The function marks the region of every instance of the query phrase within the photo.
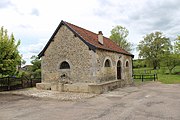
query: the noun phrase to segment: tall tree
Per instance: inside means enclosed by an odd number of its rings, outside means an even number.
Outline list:
[[[132,50],[132,44],[131,43],[127,41],[127,37],[129,33],[129,32],[126,28],[119,25],[115,27],[111,30],[111,34],[110,39],[114,41],[116,43],[122,48],[129,52],[133,51]]]
[[[170,74],[172,74],[172,70],[178,65],[180,65],[180,54],[178,54],[174,52],[170,53],[165,54],[162,58],[163,58],[163,59],[162,63],[164,67],[165,65],[168,69]]]
[[[158,67],[160,67],[160,62],[163,55],[164,54],[171,51],[172,47],[170,40],[170,39],[164,36],[163,33],[159,32],[154,32],[156,33],[151,33],[146,35],[142,41],[140,41],[140,42],[137,48],[138,48],[139,52],[139,57],[144,59],[151,64],[152,64],[153,68],[156,69]]]
[[[32,65],[30,70],[34,78],[40,78],[41,76],[41,60],[36,56],[32,56],[31,59],[32,59],[31,63]]]
[[[168,69],[170,74],[172,74],[172,70],[178,65],[180,65],[180,36],[178,36],[174,44],[173,49],[170,53],[165,54],[163,58],[163,62],[162,63],[166,66],[167,66]]]
[[[9,38],[9,35],[8,37],[7,30],[2,27],[1,26],[0,33],[0,76],[5,75],[5,76],[10,75],[10,76],[14,75],[17,71],[17,66],[20,65],[21,61],[21,57],[18,50],[18,46],[20,45],[20,40],[16,42],[13,34],[11,34]]]

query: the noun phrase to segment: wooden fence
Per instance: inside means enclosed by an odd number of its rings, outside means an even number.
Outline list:
[[[41,82],[41,78],[35,78],[31,79],[33,78],[24,77],[20,78],[12,77],[2,77],[4,78],[0,78],[0,91],[12,90],[26,88],[30,87],[34,87],[36,84],[37,83]]]
[[[141,79],[143,83],[144,80],[154,80],[154,81],[158,80],[158,78],[157,74],[134,74],[133,77],[133,79]]]

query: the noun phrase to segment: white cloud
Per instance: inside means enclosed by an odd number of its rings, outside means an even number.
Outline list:
[[[22,55],[24,60],[28,63],[25,64],[30,64],[30,58],[34,55],[36,55],[37,56],[43,48],[45,45],[46,44],[40,41],[36,41],[38,42],[35,44],[33,44],[22,46],[19,48],[19,51],[22,51],[20,52],[24,54]]]
[[[0,15],[3,16],[0,20],[0,26],[4,26],[10,33],[14,33],[16,39],[20,39],[21,41],[20,51],[23,55],[27,62],[31,56],[35,54],[37,55],[42,49],[51,36],[61,20],[67,21],[95,32],[102,30],[104,35],[108,37],[112,28],[117,25],[121,25],[126,27],[130,31],[129,37],[129,41],[138,44],[139,40],[141,40],[144,35],[155,30],[159,30],[163,32],[169,36],[175,36],[180,33],[180,7],[179,9],[180,4],[179,0],[150,0],[152,1],[144,0],[105,0],[77,0],[75,1],[69,0],[20,0],[0,0]]]
[[[1,0],[0,3],[0,9],[3,9],[9,7],[13,5],[10,1],[11,0]]]

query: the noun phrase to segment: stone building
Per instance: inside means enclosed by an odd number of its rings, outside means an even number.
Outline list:
[[[97,34],[85,29],[64,21],[61,21],[57,28],[44,48],[38,56],[42,59],[41,67],[42,71],[42,82],[37,84],[37,88],[42,89],[47,89],[63,91],[79,92],[83,92],[102,93],[105,91],[111,90],[115,88],[120,87],[124,85],[132,83],[132,61],[133,55],[121,48],[108,38],[104,37],[101,31]]]

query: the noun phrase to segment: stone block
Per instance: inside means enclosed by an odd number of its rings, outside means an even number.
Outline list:
[[[89,89],[88,84],[84,83],[81,84],[80,82],[79,84],[77,83],[75,84],[64,84],[64,91],[67,92],[89,92]]]
[[[60,83],[56,84],[58,85],[58,91],[63,92],[64,90],[64,84]]]
[[[36,88],[42,90],[51,90],[51,84],[49,83],[36,83]]]
[[[90,93],[101,94],[103,93],[103,87],[102,86],[94,85],[90,85],[89,87],[89,91]]]
[[[90,93],[101,94],[108,91],[115,89],[119,87],[121,83],[119,80],[112,80],[114,81],[110,81],[97,84],[90,84],[89,87],[89,91]]]
[[[56,83],[57,84],[52,84],[51,86],[51,90],[54,91],[58,91],[58,84]]]
[[[56,91],[60,91],[60,92],[64,91],[64,85],[61,83],[54,83],[52,84],[51,85],[51,90]]]

